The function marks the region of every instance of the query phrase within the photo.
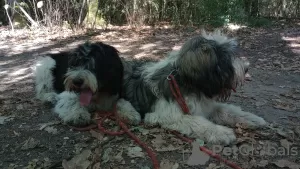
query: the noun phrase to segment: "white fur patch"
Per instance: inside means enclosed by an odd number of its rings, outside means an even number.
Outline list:
[[[73,92],[70,92],[66,91],[61,93],[58,95],[58,100],[54,108],[54,112],[58,114],[61,119],[66,123],[77,124],[75,125],[82,124],[89,124],[91,120],[91,115],[86,108],[80,105],[79,99],[78,95]]]
[[[45,102],[55,102],[57,95],[54,90],[53,87],[53,82],[52,69],[55,68],[56,62],[50,57],[47,56],[42,58],[37,62],[34,72],[35,78],[35,83],[36,97],[42,101]]]
[[[204,30],[202,30],[202,35],[205,39],[217,41],[216,42],[220,45],[227,43],[230,44],[231,48],[236,47],[238,44],[235,38],[229,38],[219,30],[218,29],[213,32],[208,33]]]
[[[68,71],[65,76],[66,78],[64,82],[67,90],[69,90],[71,89],[72,81],[73,79],[78,78],[85,80],[83,86],[87,86],[93,91],[91,92],[96,92],[98,87],[97,79],[93,73],[88,70],[81,68],[77,68],[79,69],[72,69],[68,70]]]
[[[117,103],[117,110],[118,110],[117,112],[120,117],[126,119],[124,120],[129,120],[130,123],[135,124],[139,124],[141,121],[141,117],[140,115],[129,102],[123,99],[119,99]]]
[[[203,95],[201,101],[195,96],[190,95],[190,96],[185,97],[186,102],[189,108],[192,115],[185,115],[175,100],[170,102],[162,98],[161,98],[156,102],[153,108],[153,111],[145,115],[145,123],[152,125],[158,124],[165,128],[178,131],[182,133],[191,137],[198,138],[210,143],[217,144],[229,144],[235,141],[236,139],[233,129],[221,125],[226,125],[235,126],[236,123],[242,123],[251,128],[256,128],[265,126],[266,122],[261,118],[253,114],[243,111],[238,107],[231,105],[220,103],[210,99],[206,99]],[[227,118],[223,115],[227,113],[230,114]]]

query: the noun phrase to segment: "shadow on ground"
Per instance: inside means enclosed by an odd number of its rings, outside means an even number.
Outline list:
[[[61,168],[62,160],[71,158],[85,149],[93,150],[94,156],[93,163],[100,163],[102,168],[110,168],[110,167],[127,169],[139,168],[147,166],[151,168],[150,158],[131,158],[126,155],[126,149],[135,145],[132,141],[125,137],[113,137],[101,134],[102,139],[96,138],[88,132],[77,132],[72,130],[67,126],[59,123],[58,118],[51,111],[51,106],[42,104],[34,98],[34,89],[32,69],[37,57],[46,53],[70,49],[86,40],[103,41],[117,48],[124,57],[140,58],[149,57],[156,59],[162,58],[173,49],[178,49],[187,38],[199,34],[200,30],[192,30],[183,28],[178,30],[172,29],[144,29],[140,30],[122,29],[100,30],[78,36],[73,36],[62,39],[48,39],[36,41],[37,37],[27,41],[23,39],[22,42],[10,40],[4,47],[2,42],[0,62],[0,104],[4,106],[0,107],[0,116],[10,116],[12,120],[0,125],[1,129],[0,136],[0,144],[2,148],[0,152],[0,168],[6,168],[11,165],[18,169],[30,166],[44,166],[44,168]],[[299,105],[300,95],[294,94],[292,98],[282,94],[287,93],[295,89],[300,90],[299,62],[300,60],[299,45],[300,41],[299,28],[294,25],[283,26],[270,27],[272,28],[247,28],[236,31],[228,31],[228,33],[237,37],[246,56],[250,61],[252,66],[250,70],[251,80],[231,98],[230,102],[239,105],[244,109],[264,117],[267,121],[287,129],[293,130],[299,123],[300,118]],[[148,145],[152,146],[154,139],[159,135],[169,143],[180,148],[174,150],[157,152],[160,161],[167,159],[173,163],[178,163],[180,168],[195,168],[196,166],[186,166],[186,159],[182,158],[182,153],[185,152],[187,157],[192,147],[180,142],[163,131],[146,135],[136,132]],[[224,156],[239,164],[243,168],[251,168],[250,162],[254,159],[258,162],[262,160],[270,161],[264,168],[274,169],[278,167],[271,162],[284,158],[297,162],[297,158],[290,156],[238,156],[239,158],[231,156]],[[275,132],[267,131],[269,136],[256,136],[252,139],[262,142],[271,141],[278,143],[282,137]],[[50,132],[40,127],[50,122],[54,123]],[[224,168],[221,163],[211,159],[209,164],[215,164]],[[105,159],[104,154],[109,154],[108,148],[114,149],[108,156],[112,158]],[[115,155],[121,153],[122,158],[118,160],[114,159]],[[238,135],[242,138],[251,136]],[[202,168],[206,166],[197,166]]]

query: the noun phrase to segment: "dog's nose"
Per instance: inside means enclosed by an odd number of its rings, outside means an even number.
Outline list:
[[[75,86],[80,87],[81,87],[84,81],[82,80],[84,79],[73,79],[73,81],[72,81]]]

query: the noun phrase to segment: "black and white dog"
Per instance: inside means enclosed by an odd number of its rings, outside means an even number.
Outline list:
[[[244,82],[245,74],[248,69],[249,63],[242,60],[237,57],[237,51],[238,45],[236,40],[227,37],[218,31],[209,34],[204,32],[201,36],[194,37],[184,43],[180,50],[171,52],[168,57],[158,62],[124,61],[124,87],[123,85],[124,99],[119,100],[122,102],[129,101],[137,111],[131,110],[127,115],[138,121],[140,118],[137,112],[139,112],[144,120],[145,124],[155,125],[158,124],[167,129],[175,130],[190,137],[199,138],[210,143],[225,144],[229,144],[236,140],[233,129],[228,127],[235,127],[236,123],[241,123],[250,128],[256,128],[264,126],[267,124],[264,119],[248,112],[242,111],[240,107],[220,102],[227,100],[230,95],[231,91]],[[172,94],[168,81],[168,75],[173,74],[177,83],[190,111],[191,115],[185,114],[182,110]],[[126,116],[126,111],[121,111],[122,115]]]
[[[91,111],[100,110],[111,111],[119,98],[122,90],[123,72],[123,66],[117,50],[111,46],[100,42],[92,43],[87,42],[79,46],[73,50],[56,54],[50,54],[40,59],[36,65],[35,73],[36,87],[36,97],[44,102],[50,102],[55,105],[54,110],[64,122],[74,125],[85,125],[91,122]]]

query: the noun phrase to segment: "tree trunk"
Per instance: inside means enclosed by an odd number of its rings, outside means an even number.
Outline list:
[[[86,5],[86,0],[83,0],[80,12],[78,19],[78,24],[80,27],[83,21],[85,19],[81,17],[83,17],[83,11]]]
[[[251,0],[244,0],[244,10],[247,16],[251,15],[250,14],[251,8]]]
[[[251,14],[249,14],[253,17],[255,17],[259,16],[259,0],[252,0],[251,7]]]
[[[159,8],[158,6],[159,13],[158,20],[161,21],[162,21],[164,13],[164,0],[159,0]]]

